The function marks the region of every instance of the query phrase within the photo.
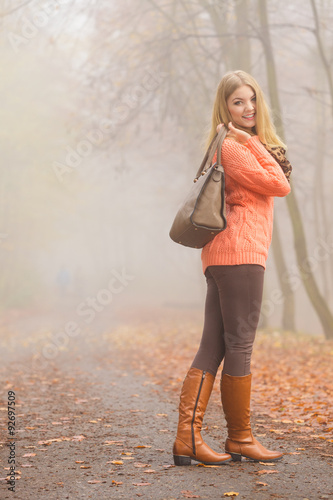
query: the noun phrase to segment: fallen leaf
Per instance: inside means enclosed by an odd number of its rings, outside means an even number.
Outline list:
[[[28,457],[32,457],[36,455],[36,453],[28,453],[26,454],[25,454],[21,457],[25,458]]]
[[[80,463],[84,463],[84,461],[75,461],[75,463],[82,464]]]
[[[151,448],[151,446],[149,445],[139,445],[137,446],[133,447],[135,448]]]
[[[255,473],[259,475],[264,474],[270,474],[277,473],[280,471],[272,470],[261,470],[259,471],[258,471]]]
[[[255,483],[259,486],[267,486],[268,484],[264,482],[257,482]]]
[[[200,498],[200,496],[198,495],[193,494],[192,491],[188,490],[182,490],[181,493],[185,498]]]
[[[116,465],[123,465],[123,461],[119,460],[116,460],[109,462],[113,464]]]
[[[86,482],[89,484],[94,484],[101,483],[101,481],[99,480],[90,480]]]
[[[114,484],[118,486],[118,485],[122,485],[124,483],[120,481],[119,482],[114,480],[112,480],[112,484]]]
[[[230,497],[234,496],[238,496],[240,494],[237,492],[228,492],[224,493],[224,496]]]
[[[80,468],[83,469],[90,469],[91,467],[92,466],[81,465]]]
[[[86,438],[85,437],[84,435],[83,435],[77,435],[72,437],[72,441],[81,441]]]
[[[277,464],[275,463],[261,462],[258,463],[265,466],[274,466]]]
[[[140,483],[131,483],[135,486],[144,486],[151,485],[151,483],[146,482],[142,482]]]
[[[213,468],[217,468],[220,466],[214,465],[208,465],[201,463],[196,464],[197,467],[203,467],[210,468],[208,467]]]

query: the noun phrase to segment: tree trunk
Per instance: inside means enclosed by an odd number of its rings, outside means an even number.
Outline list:
[[[273,119],[278,133],[283,140],[284,134],[279,99],[275,66],[273,53],[268,28],[266,1],[259,0],[259,15],[261,27],[262,39],[266,62],[266,67],[269,90],[271,104],[273,112]],[[283,328],[290,330],[295,330],[295,303],[293,291],[289,282],[281,278],[287,275],[288,271],[283,253],[283,248],[280,235],[278,228],[277,221],[274,221],[272,244],[274,258],[280,287],[283,293],[284,299],[282,319]]]
[[[249,42],[249,38],[243,35],[247,34],[249,22],[248,15],[248,0],[240,0],[235,2],[236,21],[237,33],[237,68],[243,70],[249,73],[251,72],[251,46]]]

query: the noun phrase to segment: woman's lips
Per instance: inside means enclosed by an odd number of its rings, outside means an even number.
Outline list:
[[[242,117],[245,119],[250,120],[254,118],[255,117],[255,113],[253,113],[253,114],[245,116]]]

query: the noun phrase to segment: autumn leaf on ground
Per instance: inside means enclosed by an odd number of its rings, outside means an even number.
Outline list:
[[[147,482],[142,482],[140,483],[131,483],[135,486],[147,486],[152,484]]]
[[[193,494],[192,491],[188,490],[182,490],[181,493],[185,498],[200,498],[200,496],[198,495]]]
[[[135,448],[151,448],[151,446],[149,445],[139,445],[137,446],[133,447]]]
[[[26,454],[25,454],[21,457],[25,458],[28,457],[32,457],[36,455],[36,453],[28,453]]]
[[[261,471],[258,471],[255,473],[259,475],[264,474],[270,474],[277,473],[280,471],[274,470],[259,470]]]
[[[99,480],[91,480],[87,481],[88,483],[89,484],[94,484],[101,483],[101,481]]]
[[[124,482],[118,481],[120,482],[113,480],[112,479],[112,484],[116,485],[117,486],[124,484],[122,483]]]
[[[266,466],[274,466],[277,464],[275,463],[263,462],[259,462],[259,464]]]
[[[113,464],[116,465],[123,465],[123,461],[119,460],[116,460],[109,462]]]
[[[72,437],[72,441],[81,441],[86,438],[84,435],[77,435]]]
[[[201,467],[214,468],[219,468],[219,466],[215,465],[209,465],[201,463],[196,464],[197,467]]]
[[[261,482],[256,482],[256,485],[261,486],[267,486],[268,484],[269,483]]]
[[[237,496],[240,494],[237,492],[227,492],[223,494],[225,495],[224,496],[230,497]]]

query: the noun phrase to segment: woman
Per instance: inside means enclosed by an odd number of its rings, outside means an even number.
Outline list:
[[[221,465],[232,459],[240,461],[242,456],[257,461],[269,461],[281,459],[282,453],[268,450],[253,437],[250,424],[251,354],[260,312],[265,268],[272,232],[274,196],[283,197],[290,192],[289,180],[291,165],[285,157],[284,145],[275,132],[262,91],[254,78],[242,71],[228,72],[222,79],[218,87],[213,110],[212,123],[208,144],[222,125],[229,128],[228,134],[222,146],[222,161],[225,171],[225,186],[227,227],[203,248],[201,256],[203,270],[207,283],[204,326],[200,347],[184,380],[180,398],[178,431],[173,450],[175,465],[191,465],[191,459],[209,464]],[[222,403],[228,430],[224,453],[216,453],[204,442],[200,434],[202,422],[218,368],[224,359],[220,386]]]

